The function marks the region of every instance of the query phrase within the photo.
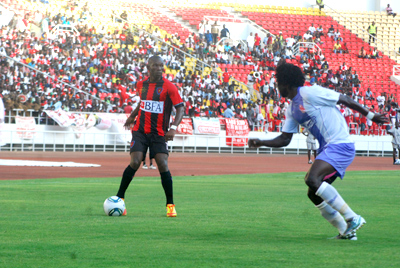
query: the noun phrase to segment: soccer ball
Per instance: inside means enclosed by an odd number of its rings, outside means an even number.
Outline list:
[[[117,196],[112,196],[108,198],[107,198],[104,203],[103,206],[104,211],[106,215],[111,216],[122,216],[123,213],[125,209],[125,205],[124,200],[120,198]]]

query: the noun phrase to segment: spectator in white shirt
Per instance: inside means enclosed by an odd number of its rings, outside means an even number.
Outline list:
[[[294,58],[292,49],[290,48],[286,48],[285,54],[285,58],[288,59],[292,59]]]
[[[154,32],[152,34],[153,36],[160,39],[161,38],[161,34],[158,30],[158,28],[155,28]]]
[[[313,24],[312,22],[312,24],[309,28],[308,30],[311,34],[312,36],[316,30],[316,29]]]
[[[275,89],[275,83],[276,79],[275,78],[273,73],[269,82],[269,86],[271,92],[272,91]]]
[[[303,66],[303,72],[305,73],[309,73],[309,69],[310,65],[308,61],[304,62],[302,66]]]
[[[286,46],[287,48],[291,48],[295,42],[295,38],[294,40],[293,36],[292,34],[290,38],[289,36],[286,40]]]
[[[327,36],[328,34],[329,37],[333,37],[334,35],[334,31],[335,33],[334,28],[332,24],[331,26],[328,30]]]
[[[247,43],[249,51],[253,51],[253,49],[255,41],[254,37],[252,32],[250,32],[250,34],[247,38]]]
[[[334,40],[337,41],[337,40],[341,41],[341,36],[340,38],[341,34],[339,31],[339,29],[337,29],[337,30],[334,34]]]
[[[319,36],[323,36],[324,35],[323,30],[323,28],[321,24],[316,30],[317,30],[317,32],[321,35]]]
[[[274,65],[277,66],[281,58],[280,56],[276,55],[274,58]]]
[[[310,31],[307,31],[303,36],[303,37],[306,41],[310,39],[311,37],[312,39],[312,34],[310,34]]]
[[[225,51],[222,55],[222,60],[221,60],[223,64],[230,64],[229,59],[228,53],[226,52]]]
[[[385,102],[385,98],[384,93],[380,93],[382,94],[376,98],[376,100],[378,104],[379,107],[383,106]]]
[[[333,85],[336,86],[338,83],[338,79],[337,75],[334,75],[330,80]]]

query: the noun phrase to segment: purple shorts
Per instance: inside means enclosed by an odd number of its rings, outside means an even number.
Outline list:
[[[322,160],[332,165],[335,169],[337,171],[335,175],[343,179],[347,167],[351,164],[354,159],[355,155],[355,148],[354,143],[343,143],[339,144],[329,144],[317,155],[316,159]]]

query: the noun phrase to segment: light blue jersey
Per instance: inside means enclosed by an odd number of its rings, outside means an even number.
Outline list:
[[[297,91],[297,95],[294,97],[287,110],[285,123],[281,132],[293,133],[297,133],[299,129],[299,124],[306,128],[318,141],[320,145],[319,152],[325,149],[328,144],[353,143],[348,132],[347,125],[343,116],[336,106],[339,99],[340,94],[331,90],[316,85],[309,87],[299,87]]]

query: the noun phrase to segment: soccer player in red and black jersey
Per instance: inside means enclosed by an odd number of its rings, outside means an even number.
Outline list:
[[[173,186],[172,177],[168,167],[168,154],[167,141],[173,140],[176,130],[182,119],[184,112],[184,103],[180,96],[177,88],[169,81],[162,77],[164,68],[164,64],[162,58],[158,56],[152,56],[148,62],[149,78],[143,81],[138,82],[137,87],[141,100],[139,104],[127,120],[124,126],[130,129],[133,125],[130,153],[131,159],[130,164],[124,171],[117,196],[121,198],[125,198],[125,193],[136,172],[139,167],[148,148],[150,149],[150,158],[154,158],[157,164],[160,173],[162,185],[166,196],[167,210],[167,217],[176,217],[176,212],[173,197]],[[176,114],[174,122],[169,126],[171,111],[174,106],[176,110]],[[126,209],[123,214],[126,215]]]

